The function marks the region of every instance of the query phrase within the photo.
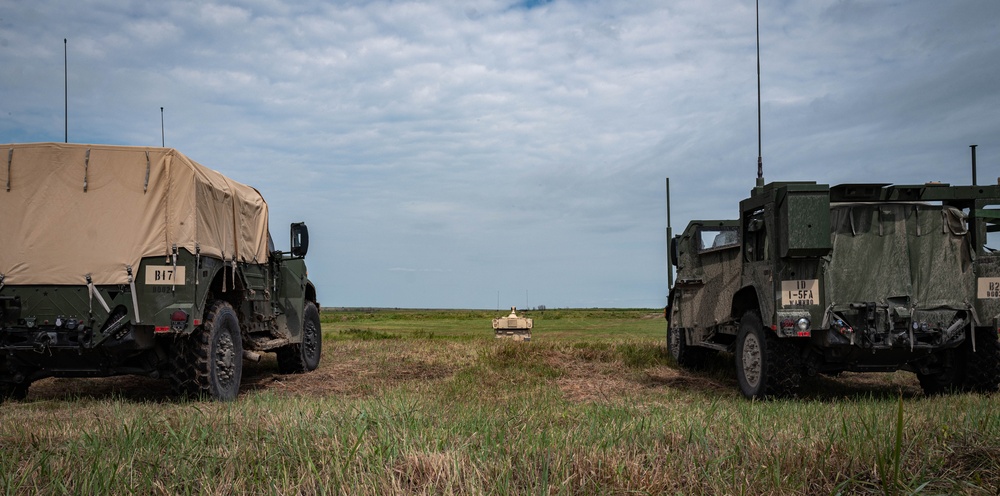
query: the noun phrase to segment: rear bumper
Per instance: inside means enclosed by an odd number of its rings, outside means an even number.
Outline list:
[[[31,381],[50,376],[79,377],[106,376],[124,374],[155,374],[159,366],[156,352],[157,342],[153,326],[147,326],[127,324],[113,335],[99,342],[95,342],[93,331],[88,328],[70,329],[50,327],[8,327],[0,330],[0,378],[13,379],[16,383],[25,380]]]
[[[531,341],[531,329],[521,329],[496,329],[495,336],[498,339],[507,339],[515,341]]]

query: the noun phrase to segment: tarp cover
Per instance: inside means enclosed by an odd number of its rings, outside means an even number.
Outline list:
[[[191,160],[175,149],[54,143],[0,145],[0,271],[7,285],[51,284],[58,285],[83,285],[89,273],[95,284],[127,284],[126,266],[131,265],[136,276],[141,258],[159,255],[168,261],[174,245],[194,253],[197,245],[204,256],[263,263],[267,260],[267,205],[257,189],[234,181]]]
[[[830,262],[827,292],[829,302],[844,304],[860,302],[876,302],[884,304],[888,298],[909,298],[915,307],[924,309],[939,308],[961,309],[968,305],[975,285],[971,248],[967,234],[964,214],[955,208],[920,204],[856,204],[838,204],[831,209],[833,256]]]

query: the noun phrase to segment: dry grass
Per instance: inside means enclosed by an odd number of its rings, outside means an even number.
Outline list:
[[[736,494],[904,494],[908,493],[997,494],[1000,486],[1000,397],[971,395],[924,398],[911,374],[849,374],[815,379],[802,400],[749,403],[737,393],[729,359],[721,358],[701,374],[676,369],[662,350],[661,323],[637,313],[631,316],[561,316],[560,323],[607,317],[623,321],[593,323],[597,338],[583,339],[567,324],[559,339],[539,328],[532,343],[498,342],[480,329],[478,316],[446,318],[440,313],[419,316],[408,323],[401,312],[386,320],[345,319],[343,324],[397,337],[364,340],[360,334],[339,335],[326,313],[324,358],[318,371],[302,375],[277,375],[273,357],[246,367],[240,399],[234,403],[175,402],[162,381],[134,378],[41,381],[31,387],[28,400],[0,405],[0,490],[7,494],[52,493],[251,494],[263,493],[340,494]],[[609,338],[607,328],[633,329]]]

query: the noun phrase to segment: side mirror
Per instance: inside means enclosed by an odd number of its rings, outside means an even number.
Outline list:
[[[678,240],[680,236],[675,236],[670,243],[670,258],[671,264],[675,267],[679,267],[678,254]]]
[[[307,254],[309,242],[308,230],[305,223],[292,223],[290,227],[291,243],[291,253],[293,257],[304,258]]]

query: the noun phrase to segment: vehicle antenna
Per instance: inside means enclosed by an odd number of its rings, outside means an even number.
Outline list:
[[[761,131],[761,89],[760,77],[759,22],[759,0],[755,2],[756,8],[756,43],[757,65],[757,92],[758,142],[757,176],[756,185],[763,188],[764,182],[762,158]]]
[[[64,37],[64,129],[65,133],[63,142],[68,143],[68,72],[67,39]]]
[[[667,222],[666,233],[666,266],[668,282],[668,290],[673,287],[673,275],[671,255],[671,241],[673,237],[672,230],[670,210],[670,197],[669,176],[666,179],[666,218]]]
[[[161,147],[165,147],[164,128],[164,122],[163,117],[164,107],[160,106],[161,116]]]

